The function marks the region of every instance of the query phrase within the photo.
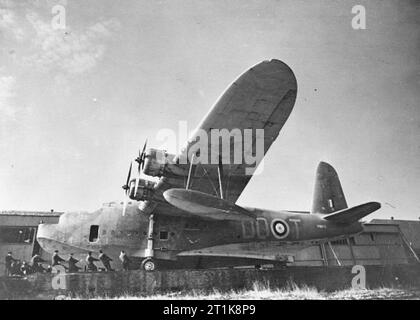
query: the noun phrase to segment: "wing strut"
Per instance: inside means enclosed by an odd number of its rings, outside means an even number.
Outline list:
[[[219,186],[220,192],[220,198],[223,199],[224,199],[223,187],[222,183],[223,175],[223,167],[221,159],[221,156],[219,156],[218,173]]]
[[[194,152],[191,156],[190,165],[187,181],[186,186],[186,190],[189,190],[190,188],[191,180],[193,165],[195,157],[195,153]]]
[[[221,157],[219,155],[218,172],[218,178],[219,188],[220,198],[224,200],[223,183],[223,166]],[[193,173],[193,169],[195,157],[195,153],[194,152],[191,156],[191,158],[190,165],[188,175],[186,186],[186,190],[189,190],[191,186],[192,177]],[[216,193],[217,195],[217,191],[215,189]],[[205,168],[203,168],[205,171],[206,172]]]

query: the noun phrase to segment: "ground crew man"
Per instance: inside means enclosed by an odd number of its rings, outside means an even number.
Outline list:
[[[36,254],[32,257],[31,262],[31,267],[33,272],[44,272],[44,268],[39,264],[46,261],[41,258],[39,254]]]
[[[58,255],[58,250],[55,250],[52,258],[52,267],[53,267],[57,265],[61,265],[61,261],[62,262],[66,261]]]
[[[111,266],[110,263],[112,260],[111,258],[104,253],[103,252],[101,249],[99,252],[99,257],[98,257],[100,261],[101,261],[104,266],[107,272],[108,271],[114,271]]]
[[[9,276],[13,275],[12,274],[12,264],[15,262],[17,262],[17,259],[13,258],[12,253],[13,252],[8,252],[5,258],[6,275]]]
[[[22,274],[21,269],[21,265],[22,265],[21,261],[16,259],[16,260],[12,262],[11,269],[11,275],[14,276],[21,276]]]
[[[69,273],[71,273],[78,272],[80,268],[76,264],[80,261],[73,257],[73,253],[71,253],[68,261]]]
[[[92,256],[92,252],[88,252],[88,256],[86,258],[87,266],[87,270],[90,271],[97,271],[97,268],[95,264],[94,263],[95,261],[99,261],[99,259],[95,258]]]
[[[20,271],[22,275],[28,275],[30,273],[30,269],[28,263],[27,265],[26,261],[23,261],[22,265],[20,267]]]
[[[129,263],[130,261],[124,250],[122,250],[120,254],[119,259],[121,260],[122,264],[123,270],[129,270]]]

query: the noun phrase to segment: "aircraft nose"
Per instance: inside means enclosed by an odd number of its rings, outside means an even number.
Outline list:
[[[40,224],[38,227],[37,236],[37,240],[42,249],[48,252],[52,252],[54,249],[55,240],[57,236],[57,224]]]

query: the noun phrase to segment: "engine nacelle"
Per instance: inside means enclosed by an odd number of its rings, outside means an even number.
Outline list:
[[[175,155],[170,154],[163,150],[153,149],[152,148],[147,150],[145,159],[145,163],[143,173],[150,176],[156,177],[169,176],[167,177],[182,176],[187,176],[188,172],[187,167],[183,167],[174,163]]]
[[[169,162],[168,155],[164,150],[152,149],[148,149],[146,153],[144,168],[143,172],[147,175],[155,177],[159,177],[163,175],[167,166]]]
[[[130,192],[129,197],[134,200],[141,201],[143,201],[152,200],[154,196],[154,188],[156,184],[155,182],[143,179],[139,179],[137,192],[135,195],[135,189],[136,181],[135,179],[130,182]]]

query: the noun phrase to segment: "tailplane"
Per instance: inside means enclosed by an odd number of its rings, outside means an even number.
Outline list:
[[[377,210],[381,207],[380,203],[376,202],[370,202],[368,203],[362,204],[351,208],[345,209],[323,216],[324,219],[330,221],[341,224],[351,224],[358,221],[362,218]]]

